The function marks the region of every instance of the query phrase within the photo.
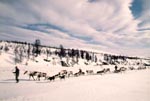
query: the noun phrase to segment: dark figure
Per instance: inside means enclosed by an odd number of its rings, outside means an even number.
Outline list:
[[[33,80],[35,80],[34,76],[37,76],[38,74],[38,72],[36,71],[28,72],[30,71],[26,71],[25,70],[24,75],[27,74],[29,75],[29,81],[32,76]]]
[[[60,79],[64,79],[65,81],[65,75],[60,75],[59,77]]]
[[[78,72],[73,75],[76,77],[80,76],[79,75],[79,73]]]
[[[101,76],[104,72],[105,74],[106,69],[104,68],[103,70],[99,71],[97,71],[97,74],[101,74]]]
[[[117,65],[116,67],[115,65],[115,71],[119,70],[118,69]]]
[[[13,72],[15,75],[16,83],[20,82],[19,81],[18,76],[19,78],[19,73],[20,71],[16,65],[15,70],[15,72]]]
[[[54,81],[55,80],[55,76],[51,76],[51,77],[46,78],[51,81]]]
[[[37,80],[41,81],[40,80],[41,77],[45,77],[45,81],[46,79],[47,74],[45,73],[39,72],[37,76]]]
[[[79,69],[79,73],[82,73],[82,69]]]

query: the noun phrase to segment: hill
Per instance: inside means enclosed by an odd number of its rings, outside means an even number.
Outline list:
[[[141,101],[141,100],[145,101],[149,101],[149,97],[150,89],[149,85],[150,79],[149,73],[150,73],[149,65],[150,63],[149,59],[146,59],[134,57],[119,56],[110,54],[92,52],[84,50],[80,50],[70,49],[66,49],[62,47],[57,48],[53,47],[43,46],[39,45],[40,53],[36,53],[34,48],[37,47],[33,44],[1,41],[0,44],[0,75],[1,73],[0,80],[0,100],[3,101],[46,101],[50,100],[57,101],[84,101],[98,101],[102,100],[105,101]],[[40,81],[31,79],[30,80],[28,75],[24,75],[25,71],[37,71],[43,73],[47,73],[46,80],[45,80],[41,76]],[[18,66],[20,70],[19,83],[15,83],[13,71],[15,66]],[[52,77],[59,74],[55,80],[53,81],[48,80],[48,77]],[[61,75],[59,73],[65,74],[65,79],[60,78]],[[114,67],[117,65],[118,69],[116,71]],[[68,73],[61,73],[65,70]],[[71,70],[72,74],[68,75]],[[78,70],[81,69],[81,72]]]

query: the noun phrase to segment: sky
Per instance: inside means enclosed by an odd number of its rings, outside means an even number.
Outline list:
[[[102,52],[106,52],[118,54],[123,55],[137,56],[146,57],[150,57],[150,8],[149,3],[150,5],[150,0],[0,0],[0,40],[13,40],[24,41],[33,43],[37,39],[41,39],[41,44],[51,46],[58,46],[61,44],[66,48],[85,49]]]

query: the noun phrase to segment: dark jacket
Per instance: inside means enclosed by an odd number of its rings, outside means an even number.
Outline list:
[[[15,70],[16,71],[12,73],[15,73],[16,76],[20,76],[19,75],[20,70],[16,67]]]

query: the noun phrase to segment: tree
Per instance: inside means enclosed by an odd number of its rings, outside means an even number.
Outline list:
[[[60,45],[60,51],[59,56],[61,57],[65,57],[66,55],[65,48],[64,50],[63,45]]]
[[[90,56],[88,52],[86,52],[86,60],[89,61],[90,60]]]
[[[23,60],[23,48],[19,46],[16,46],[14,50],[15,58],[14,57],[15,65],[17,63],[21,63]]]
[[[41,43],[39,39],[36,39],[35,42],[34,46],[35,48],[35,52],[36,56],[40,55],[41,49],[40,51],[40,47]]]
[[[8,46],[6,45],[5,44],[4,51],[6,52],[10,51],[9,50]]]
[[[79,58],[80,54],[78,48],[76,51],[77,58]]]
[[[28,60],[30,58],[30,54],[31,48],[29,43],[28,45],[27,54]]]
[[[97,56],[95,54],[95,64],[97,61]]]
[[[84,51],[81,50],[81,58],[84,59]]]
[[[72,52],[70,48],[68,51],[69,52],[67,52],[69,57],[72,57]]]
[[[50,54],[51,56],[51,51],[48,49],[46,49],[47,60],[49,56]]]
[[[73,48],[71,51],[72,57],[76,56],[75,55],[75,50]]]
[[[20,47],[19,52],[19,62],[21,63],[23,60],[23,49],[24,48]]]
[[[0,56],[1,54],[2,49],[3,51],[3,46],[1,46],[0,49]]]

